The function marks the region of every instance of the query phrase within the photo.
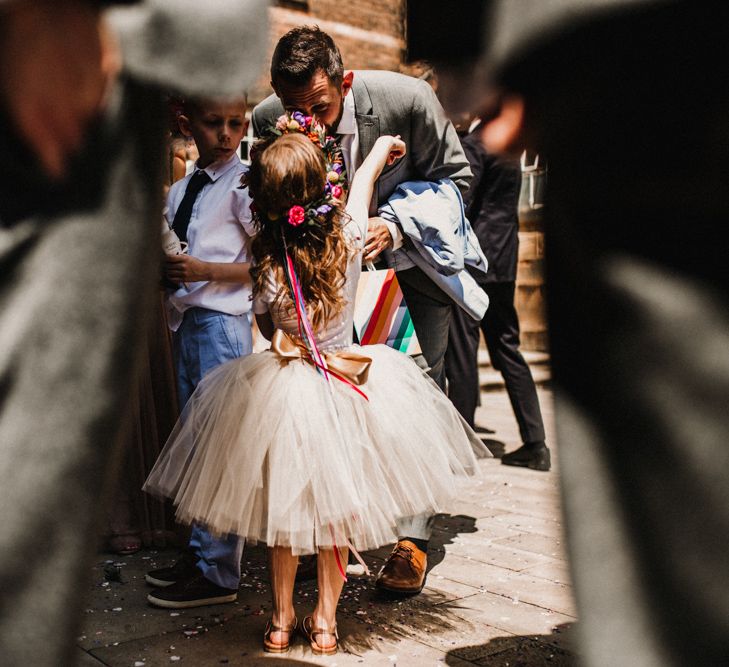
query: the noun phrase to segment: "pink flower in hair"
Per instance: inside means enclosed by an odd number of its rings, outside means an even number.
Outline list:
[[[299,226],[304,222],[305,218],[305,211],[303,207],[298,205],[290,207],[288,214],[288,223],[293,226]]]
[[[332,187],[331,194],[335,199],[341,199],[341,198],[343,194],[343,190],[341,186],[339,185],[335,185]]]

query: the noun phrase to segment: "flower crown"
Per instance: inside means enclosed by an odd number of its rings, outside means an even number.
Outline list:
[[[305,225],[320,225],[332,209],[346,201],[348,187],[341,146],[333,136],[327,134],[325,126],[315,122],[313,118],[298,111],[281,115],[273,126],[269,126],[264,132],[264,136],[277,137],[286,134],[301,133],[311,140],[323,153],[326,166],[326,181],[322,197],[304,206],[298,204],[291,206],[283,216],[268,213],[267,218],[272,221],[282,220],[294,227]],[[252,207],[254,214],[256,210]]]

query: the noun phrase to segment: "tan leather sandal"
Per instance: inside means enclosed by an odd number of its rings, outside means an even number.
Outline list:
[[[293,637],[298,625],[297,619],[295,617],[292,625],[288,627],[282,627],[273,624],[272,620],[268,621],[265,629],[263,642],[264,646],[264,651],[270,653],[285,653],[289,651],[292,638]],[[275,632],[286,633],[288,634],[288,642],[281,644],[275,643],[271,641],[271,634]]]
[[[333,655],[337,653],[338,649],[338,637],[336,625],[331,630],[318,627],[313,627],[313,620],[312,616],[306,616],[303,620],[301,627],[305,637],[309,641],[312,651],[316,655]],[[334,646],[322,647],[317,641],[315,636],[323,634],[333,635],[335,638]]]

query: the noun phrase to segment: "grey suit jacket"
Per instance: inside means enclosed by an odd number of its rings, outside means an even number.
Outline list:
[[[406,156],[392,165],[386,166],[377,182],[370,213],[376,215],[377,208],[385,203],[398,185],[407,181],[422,180],[435,182],[445,178],[453,179],[462,193],[466,191],[472,175],[468,162],[454,128],[446,117],[440,104],[431,87],[425,82],[402,74],[385,71],[355,71],[352,89],[359,137],[360,158],[364,160],[379,136],[386,135],[400,135],[408,149]],[[252,116],[254,132],[258,135],[269,125],[274,124],[277,117],[284,112],[277,95],[271,95],[254,108]]]

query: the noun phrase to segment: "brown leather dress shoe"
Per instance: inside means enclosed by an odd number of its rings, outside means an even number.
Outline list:
[[[376,580],[376,588],[385,592],[402,595],[411,595],[419,593],[422,589],[425,583],[427,563],[427,555],[414,544],[408,540],[401,540],[396,545]]]

